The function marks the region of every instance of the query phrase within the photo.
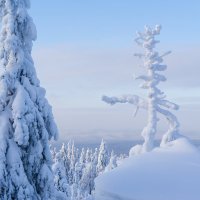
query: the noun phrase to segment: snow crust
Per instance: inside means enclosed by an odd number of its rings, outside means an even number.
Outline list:
[[[153,151],[129,157],[130,158],[125,159],[123,163],[112,171],[102,174],[95,180],[96,188],[95,200],[161,200],[200,200],[200,192],[199,188],[200,182],[200,151],[185,138],[181,138],[168,143],[167,146],[155,148]]]

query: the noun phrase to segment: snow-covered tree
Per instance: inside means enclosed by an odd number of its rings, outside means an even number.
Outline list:
[[[72,141],[70,140],[67,144],[67,157],[69,161],[71,158],[72,145]]]
[[[50,143],[50,151],[53,161],[54,164],[55,160],[57,152],[55,147],[53,147]]]
[[[70,153],[71,151],[70,160],[70,166],[68,174],[68,180],[70,185],[74,184],[73,183],[74,174],[76,161],[76,156],[75,158],[76,154],[75,148],[74,143],[74,141],[71,145],[71,148]]]
[[[75,153],[75,162],[78,162],[80,157],[80,152],[79,148],[76,148]]]
[[[29,0],[0,0],[1,18],[0,49],[0,199],[9,199],[24,200],[31,199],[35,200],[44,199],[55,199],[55,190],[53,182],[53,176],[51,168],[52,163],[49,146],[49,139],[57,137],[57,129],[55,124],[50,106],[45,98],[45,90],[41,88],[36,73],[31,55],[32,47],[32,41],[36,39],[36,29],[32,20],[27,11],[30,6]]]
[[[106,144],[103,139],[102,139],[99,150],[98,159],[97,165],[96,167],[97,175],[103,172],[109,161],[109,157]]]
[[[82,148],[79,160],[81,161],[79,161],[83,166],[85,164],[86,160],[86,153],[84,148]]]
[[[143,129],[142,133],[143,139],[144,137],[143,151],[150,151],[154,146],[155,135],[157,131],[158,113],[162,114],[169,122],[169,128],[167,132],[163,137],[161,144],[162,145],[179,137],[179,123],[175,115],[170,112],[169,109],[178,110],[179,106],[167,100],[165,94],[158,88],[158,84],[166,80],[165,76],[159,73],[160,72],[166,70],[167,66],[163,64],[163,57],[169,54],[171,52],[167,52],[161,55],[155,50],[156,45],[159,41],[154,38],[160,34],[161,26],[156,25],[154,29],[146,26],[143,33],[138,32],[137,34],[136,43],[144,49],[144,53],[134,54],[143,60],[143,66],[146,70],[147,74],[139,76],[136,78],[144,81],[141,87],[148,90],[148,99],[146,100],[136,95],[125,95],[121,97],[111,97],[103,96],[103,100],[108,103],[112,105],[116,103],[130,103],[137,106],[136,114],[139,107],[140,108],[144,108],[148,110],[148,121],[147,126]]]
[[[93,186],[94,178],[95,178],[93,174],[93,172],[94,172],[92,163],[90,162],[91,163],[87,163],[83,171],[82,177],[80,181],[80,186],[83,196],[86,192],[86,194],[91,194],[92,190],[93,190]]]
[[[71,196],[70,189],[70,187],[67,180],[67,176],[65,168],[64,162],[61,151],[58,151],[55,157],[55,162],[52,167],[54,174],[54,184],[58,192],[58,194],[63,195],[61,196],[65,197],[65,200]]]
[[[98,176],[97,171],[98,156],[98,150],[96,147],[95,150],[91,157],[91,179],[90,183],[91,191],[94,191],[95,189],[95,183],[94,181],[97,176]]]
[[[92,158],[91,158],[94,166],[97,166],[98,160],[98,148],[95,148],[93,155],[92,153]]]
[[[114,153],[114,151],[112,151],[111,154],[110,160],[108,164],[105,169],[105,172],[108,172],[112,170],[117,167],[117,157]]]
[[[92,159],[92,150],[88,148],[86,152],[86,163],[90,163]]]
[[[68,176],[69,177],[68,175],[70,170],[70,158],[67,156],[69,156],[68,153],[68,147],[66,147],[65,143],[63,143],[60,150],[60,154],[61,154],[64,165],[65,171],[67,177],[66,177],[68,181],[69,182]]]
[[[82,162],[78,161],[78,163],[77,161],[75,165],[74,176],[73,183],[79,184],[79,182],[81,179],[83,172],[83,170],[85,166]]]

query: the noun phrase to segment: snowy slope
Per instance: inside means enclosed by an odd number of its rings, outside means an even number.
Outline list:
[[[157,148],[150,152],[127,158],[122,165],[108,173],[103,174],[96,179],[96,200],[168,200],[200,200],[200,191],[199,187],[200,183],[200,151],[185,138],[181,138],[169,143],[168,147]]]

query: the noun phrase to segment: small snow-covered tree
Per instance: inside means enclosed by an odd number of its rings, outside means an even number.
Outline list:
[[[53,160],[53,164],[55,162],[55,158],[57,153],[56,148],[51,145],[50,146],[50,152]]]
[[[68,180],[70,185],[73,184],[74,172],[75,171],[76,157],[75,158],[76,154],[75,148],[74,143],[74,141],[71,145],[71,148],[70,153],[71,151],[70,160],[70,166],[68,174]]]
[[[32,47],[32,41],[36,39],[36,29],[32,20],[27,11],[30,6],[29,0],[0,0],[1,18],[0,49],[0,199],[8,199],[23,200],[31,199],[35,200],[44,199],[55,199],[55,190],[53,182],[53,176],[51,167],[52,163],[49,147],[49,139],[57,137],[57,129],[55,124],[50,106],[45,97],[45,90],[41,88],[36,73],[31,55]]]
[[[65,169],[64,162],[61,151],[58,151],[55,157],[55,162],[52,167],[54,174],[54,183],[59,195],[65,197],[65,200],[71,195],[70,192],[70,188],[67,179],[66,171]]]
[[[67,177],[66,177],[68,182],[69,182],[69,178],[70,164],[71,160],[70,162],[70,155],[68,153],[69,147],[66,147],[65,143],[63,143],[60,150],[60,154],[61,154],[64,165],[65,171]],[[70,151],[71,153],[71,150]]]
[[[95,148],[93,155],[92,153],[92,158],[91,158],[94,166],[97,166],[98,160],[98,148]]]
[[[82,148],[79,160],[81,161],[79,161],[83,166],[85,164],[86,160],[86,153],[84,148]]]
[[[92,159],[92,150],[88,148],[86,152],[86,163],[90,163]]]
[[[161,144],[162,145],[179,137],[179,123],[175,115],[170,112],[169,109],[178,110],[179,106],[167,100],[163,92],[158,88],[158,84],[166,80],[165,76],[159,73],[160,72],[166,70],[167,66],[163,64],[163,57],[171,52],[167,52],[161,55],[155,50],[156,45],[159,41],[154,38],[160,34],[161,26],[156,25],[154,29],[146,26],[143,33],[138,32],[137,34],[136,43],[144,49],[144,53],[134,54],[143,60],[143,67],[147,70],[147,74],[139,76],[136,78],[144,81],[141,87],[148,90],[148,99],[146,100],[136,95],[125,95],[121,97],[111,97],[103,96],[102,100],[112,105],[116,103],[129,103],[137,106],[136,114],[139,107],[140,108],[144,108],[148,110],[148,121],[147,126],[143,129],[142,133],[143,139],[144,137],[143,151],[150,151],[154,146],[155,135],[157,131],[158,113],[162,114],[169,122],[169,128],[167,132],[163,137]]]
[[[78,162],[77,161],[75,165],[74,176],[73,183],[78,184],[79,184],[79,182],[81,179],[84,167],[83,163],[79,161]]]
[[[108,164],[105,169],[105,172],[108,172],[112,170],[117,167],[117,157],[114,153],[114,151],[112,151],[111,154],[110,160]]]
[[[103,139],[102,139],[99,150],[98,159],[97,165],[96,167],[97,175],[103,172],[109,161],[109,157],[106,144]]]
[[[83,171],[82,177],[80,181],[80,187],[83,195],[86,194],[91,194],[91,193],[93,189],[93,185],[94,177],[92,173],[94,172],[92,163],[87,163]]]

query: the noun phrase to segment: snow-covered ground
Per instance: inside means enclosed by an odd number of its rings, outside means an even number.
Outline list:
[[[138,155],[127,158],[119,167],[109,172],[100,175],[96,180],[96,195],[95,200],[200,200],[200,192],[199,188],[200,182],[200,151],[191,143],[185,138],[181,138],[169,143],[169,145],[165,147],[157,147],[151,152]]]

